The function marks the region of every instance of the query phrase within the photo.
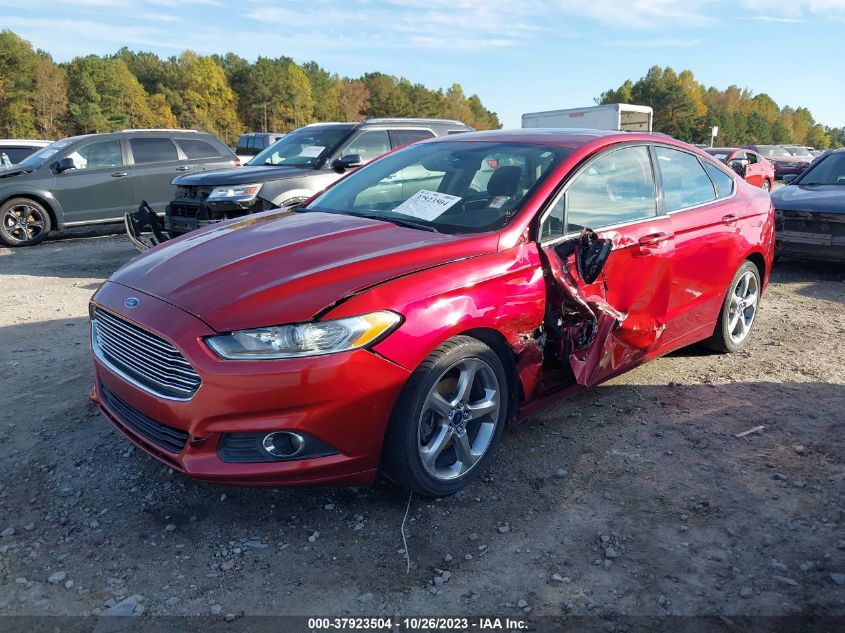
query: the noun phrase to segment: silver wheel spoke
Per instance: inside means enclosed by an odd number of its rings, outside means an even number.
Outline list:
[[[477,419],[489,415],[495,415],[498,411],[498,395],[495,390],[485,389],[485,395],[483,399],[467,405],[467,410],[471,413],[472,419]]]
[[[475,379],[476,374],[478,370],[478,365],[476,361],[472,360],[467,360],[461,367],[454,399],[453,404],[467,400],[471,392]]]
[[[428,405],[429,409],[448,421],[453,406],[438,392],[433,390],[428,399]]]
[[[480,456],[473,453],[469,438],[466,433],[463,433],[454,437],[455,441],[455,449],[457,457],[461,464],[460,473],[467,471],[479,458]]]
[[[451,427],[446,424],[440,424],[439,428],[435,435],[425,447],[421,447],[420,452],[422,458],[424,462],[429,468],[433,468],[437,458],[448,444],[453,435]]]

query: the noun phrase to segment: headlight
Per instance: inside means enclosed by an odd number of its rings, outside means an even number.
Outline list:
[[[212,201],[225,199],[240,202],[247,202],[253,200],[257,195],[261,188],[263,183],[258,183],[254,184],[250,184],[231,186],[223,186],[214,188],[207,198]]]
[[[368,314],[334,320],[285,325],[237,331],[204,339],[213,351],[222,358],[239,360],[296,358],[322,355],[358,349],[373,343],[386,335],[400,323],[401,318],[398,314],[387,311],[378,311]]]

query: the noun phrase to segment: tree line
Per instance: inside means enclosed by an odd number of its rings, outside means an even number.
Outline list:
[[[622,85],[601,94],[596,103],[631,103],[651,106],[654,110],[654,130],[693,143],[709,143],[713,125],[719,128],[716,144],[723,146],[754,144],[794,144],[822,149],[845,146],[845,128],[830,128],[817,123],[807,108],[801,107],[779,106],[767,93],[754,94],[747,89],[732,85],[724,90],[705,86],[696,80],[692,72],[688,70],[677,73],[670,67],[653,66],[643,77],[636,81],[626,80]]]
[[[112,56],[87,55],[58,65],[46,51],[34,50],[31,44],[10,30],[0,31],[0,137],[57,139],[65,136],[130,128],[194,128],[212,133],[231,143],[244,131],[286,132],[315,121],[353,121],[375,116],[456,118],[480,130],[502,127],[496,114],[485,107],[477,95],[467,97],[458,83],[445,90],[434,90],[394,76],[372,71],[358,78],[339,77],[312,61],[299,66],[291,57],[259,58],[253,63],[235,54],[202,56],[190,51],[165,59],[148,52],[134,52],[125,47]]]

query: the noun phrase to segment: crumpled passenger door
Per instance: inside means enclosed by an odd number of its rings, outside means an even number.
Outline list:
[[[673,242],[670,219],[665,216],[658,216],[620,228],[596,232],[585,228],[578,237],[551,245],[540,245],[546,263],[551,308],[559,318],[560,330],[567,340],[567,358],[577,383],[586,386],[597,384],[654,355],[660,350],[665,326],[670,289]],[[600,271],[590,270],[590,262],[599,266]]]

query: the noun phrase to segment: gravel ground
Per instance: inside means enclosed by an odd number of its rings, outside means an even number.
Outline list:
[[[406,524],[408,559],[400,530],[409,495],[384,482],[360,489],[243,489],[196,483],[162,467],[115,432],[86,399],[92,380],[87,344],[87,301],[102,280],[136,253],[124,238],[102,229],[61,236],[33,249],[0,249],[0,593],[0,614],[100,614],[112,609],[149,614],[490,614],[533,618],[538,615],[824,615],[845,616],[845,360],[845,278],[842,267],[783,261],[776,268],[748,353],[724,356],[689,348],[649,364],[542,413],[506,433],[501,450],[487,474],[463,494],[436,501],[412,498]],[[734,435],[760,424],[764,430],[739,439]]]

